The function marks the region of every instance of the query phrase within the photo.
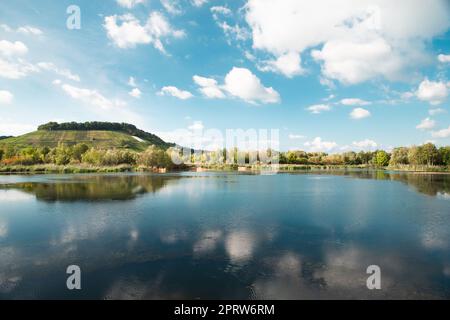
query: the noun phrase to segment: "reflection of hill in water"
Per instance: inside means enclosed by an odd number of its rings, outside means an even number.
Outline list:
[[[130,200],[136,198],[138,194],[154,193],[163,188],[171,181],[179,179],[179,177],[173,176],[165,176],[137,175],[121,176],[118,175],[114,176],[94,176],[76,177],[66,180],[64,179],[52,182],[34,182],[18,183],[0,186],[3,189],[15,189],[35,195],[38,200],[47,201],[71,201],[86,200],[91,201],[114,200]]]
[[[131,200],[135,198],[140,194],[154,193],[183,177],[174,175],[87,175],[85,176],[72,176],[72,177],[42,182],[23,182],[0,185],[0,189],[15,189],[35,195],[38,200],[47,201],[73,201],[84,200],[91,201],[114,200]],[[450,195],[450,175],[442,174],[423,174],[366,170],[343,170],[339,171],[314,171],[303,174],[343,176],[348,176],[353,178],[381,180],[398,181],[410,186],[416,191],[420,193],[432,196],[445,195]],[[195,177],[204,178],[209,176],[183,176],[186,178],[193,178]]]
[[[350,176],[356,178],[367,179],[384,180],[399,181],[413,187],[417,192],[432,196],[436,196],[439,194],[450,194],[450,175],[446,174],[411,173],[399,172],[391,172],[380,170],[342,170],[344,171],[321,172],[312,172],[315,174],[344,176]]]

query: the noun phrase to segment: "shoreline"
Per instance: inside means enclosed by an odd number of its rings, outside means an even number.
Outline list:
[[[224,172],[228,171],[246,173],[270,171],[273,166],[249,165],[240,166],[236,165],[201,165],[189,164],[181,167],[168,169],[169,168],[159,168],[127,165],[107,166],[71,165],[54,165],[44,164],[42,165],[32,165],[28,166],[24,165],[4,166],[0,166],[0,174],[67,174],[90,173],[124,173],[128,172],[133,173],[145,172],[152,173],[189,172],[206,172],[211,171]],[[281,173],[306,172],[358,171],[388,171],[401,173],[422,174],[450,174],[450,168],[444,167],[401,167],[379,167],[364,165],[300,165],[282,164],[277,166],[276,172]]]

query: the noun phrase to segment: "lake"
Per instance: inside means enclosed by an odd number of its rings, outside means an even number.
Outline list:
[[[290,299],[450,299],[450,175],[398,173],[381,171],[341,171],[337,172],[288,173],[265,175],[220,172],[204,173],[83,175],[0,175],[0,299]],[[81,269],[81,290],[68,290],[66,286],[66,267],[77,264]],[[381,269],[381,290],[368,290],[366,268],[375,264]]]

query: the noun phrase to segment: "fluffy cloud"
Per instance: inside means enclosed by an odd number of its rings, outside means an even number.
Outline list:
[[[137,4],[141,4],[145,3],[145,0],[116,0],[118,4],[119,5],[126,8],[130,9],[137,5]]]
[[[338,146],[336,142],[322,141],[322,137],[316,137],[314,140],[304,143],[304,146],[308,148],[309,151],[313,152],[317,152],[322,151],[329,152],[333,150]]]
[[[151,12],[145,24],[141,25],[141,23],[137,18],[130,14],[119,16],[115,15],[106,17],[103,25],[107,32],[108,37],[112,40],[117,47],[122,48],[133,48],[139,44],[152,44],[157,49],[164,53],[165,49],[161,39],[169,37],[180,38],[185,35],[184,31],[174,29],[162,14],[158,12]]]
[[[424,118],[416,127],[417,129],[422,130],[428,130],[434,128],[436,123],[435,121],[429,118]]]
[[[232,67],[234,68],[226,75],[225,80],[224,89],[230,94],[250,103],[276,103],[280,102],[280,97],[277,91],[276,91],[271,87],[264,87],[261,82],[260,79],[249,70],[245,68]]]
[[[340,1],[328,0],[318,0],[313,2],[292,0],[249,0],[245,6],[246,20],[252,31],[253,47],[268,52],[276,58],[291,52],[303,54],[314,47],[313,58],[322,65],[322,73],[325,78],[339,81],[350,84],[362,82],[377,77],[392,79],[400,78],[404,70],[411,69],[424,60],[425,43],[434,37],[446,31],[450,26],[450,11],[446,0],[433,0],[425,2],[418,0],[400,0],[396,1],[376,0],[363,0],[359,1],[347,0]]]
[[[448,128],[433,132],[432,133],[432,137],[435,138],[445,138],[450,137],[450,125]]]
[[[11,56],[20,56],[24,55],[28,52],[28,48],[27,47],[24,43],[19,41],[13,42],[12,42],[5,40],[1,40],[0,43],[0,54],[4,56],[10,57]]]
[[[357,98],[345,98],[347,99],[343,99],[339,102],[343,105],[350,106],[361,106],[370,105],[371,103],[367,101]]]
[[[108,110],[112,109],[116,107],[122,107],[126,105],[124,102],[116,99],[109,99],[104,96],[95,90],[76,87],[71,85],[66,84],[62,84],[61,87],[65,93],[74,99],[79,100],[88,105],[92,105],[93,106],[98,107],[104,110]]]
[[[201,87],[199,89],[203,95],[209,98],[225,98],[227,94],[233,97],[239,98],[249,103],[261,103],[265,104],[274,103],[278,103],[280,99],[279,93],[271,87],[266,87],[261,83],[260,79],[249,70],[245,68],[241,68],[233,67],[231,71],[225,76],[224,84],[220,86],[215,79],[202,77],[197,75],[193,77],[195,83]]]
[[[193,78],[194,82],[200,87],[199,90],[205,97],[210,98],[216,98],[221,99],[227,97],[224,93],[220,88],[217,81],[215,79],[203,77],[194,74]]]
[[[41,62],[36,64],[32,64],[23,59],[22,56],[28,53],[28,49],[26,45],[20,41],[12,42],[4,40],[0,40],[0,55],[4,56],[5,58],[0,57],[0,77],[11,79],[19,79],[24,77],[31,73],[35,73],[43,71],[50,71],[74,81],[80,81],[79,76],[74,74],[68,69],[59,69],[55,64],[48,62]]]
[[[307,110],[314,114],[320,114],[322,112],[331,110],[331,107],[329,105],[325,104],[320,104],[316,105],[313,105],[305,109]]]
[[[352,142],[352,146],[353,146],[359,149],[368,150],[372,150],[378,147],[378,145],[375,141],[368,139],[367,139],[360,141],[356,141]]]
[[[301,67],[301,62],[300,55],[294,52],[290,52],[279,56],[276,60],[272,60],[264,61],[260,67],[258,68],[262,71],[269,71],[282,74],[289,78],[291,78],[296,75],[302,74],[304,71]]]
[[[141,97],[142,93],[140,89],[139,88],[136,88],[132,89],[129,93],[129,95],[137,99],[139,99]]]
[[[0,90],[0,104],[10,104],[13,100],[14,97],[12,93],[8,91],[4,90]]]
[[[443,82],[435,82],[426,79],[421,82],[416,93],[417,98],[423,101],[427,101],[432,105],[436,105],[440,104],[447,98],[448,94],[448,90],[447,85]]]
[[[166,86],[162,88],[158,94],[161,95],[167,95],[175,97],[182,100],[186,100],[192,98],[193,96],[191,92],[178,89],[177,87],[171,86]]]
[[[446,63],[450,62],[450,54],[448,55],[443,54],[439,54],[438,56],[438,60],[443,63]]]
[[[368,110],[361,108],[354,108],[350,114],[350,116],[352,119],[356,119],[356,120],[365,118],[370,116],[371,114]]]

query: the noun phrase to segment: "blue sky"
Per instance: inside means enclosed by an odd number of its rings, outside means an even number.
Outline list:
[[[37,125],[50,121],[108,121],[129,122],[169,140],[180,141],[176,129],[280,129],[280,149],[298,149],[337,152],[348,150],[372,149],[417,144],[432,141],[438,145],[450,144],[449,94],[450,90],[450,4],[444,0],[421,1],[413,0],[388,1],[384,0],[338,1],[250,0],[246,1],[182,0],[26,1],[0,1],[0,135],[15,135],[34,130]],[[67,7],[76,4],[81,11],[81,29],[67,29]]]

